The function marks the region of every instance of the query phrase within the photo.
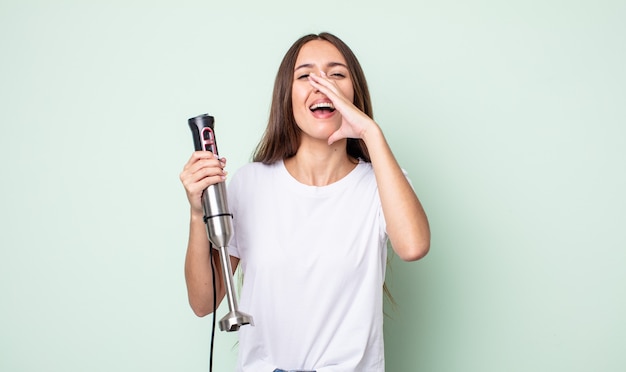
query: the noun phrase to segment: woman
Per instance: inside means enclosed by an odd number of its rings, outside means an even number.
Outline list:
[[[430,233],[427,218],[407,178],[395,159],[380,128],[373,119],[367,84],[359,62],[346,44],[331,34],[306,35],[295,42],[284,57],[277,74],[268,126],[251,163],[242,167],[231,180],[228,193],[235,235],[229,248],[233,270],[241,265],[245,280],[241,292],[240,309],[254,317],[255,327],[242,327],[239,332],[238,371],[266,371],[301,370],[321,372],[336,371],[384,371],[383,326],[383,288],[388,238],[397,256],[407,261],[418,260],[429,251]],[[207,186],[226,180],[225,161],[207,152],[195,152],[180,175],[191,206],[190,231],[185,268],[190,304],[196,314],[201,317],[214,311],[210,259],[220,268],[217,252],[210,250],[202,217],[201,193]],[[226,295],[222,280],[216,283],[218,302]]]

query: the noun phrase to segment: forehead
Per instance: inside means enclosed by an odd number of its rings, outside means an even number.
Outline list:
[[[303,45],[298,54],[296,61],[296,67],[304,64],[325,65],[329,63],[339,63],[346,64],[346,60],[342,54],[334,45],[327,41],[323,40],[312,40]]]

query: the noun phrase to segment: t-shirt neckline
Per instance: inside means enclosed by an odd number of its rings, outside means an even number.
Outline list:
[[[365,162],[360,159],[358,163],[350,172],[340,179],[328,185],[321,186],[307,185],[299,181],[290,174],[285,165],[283,160],[281,160],[276,164],[281,177],[284,178],[289,189],[302,194],[314,196],[323,196],[345,188],[352,184],[352,180],[356,178],[361,171]]]

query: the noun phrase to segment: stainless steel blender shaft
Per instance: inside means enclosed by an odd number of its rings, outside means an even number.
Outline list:
[[[226,189],[224,181],[210,186],[203,192],[202,199],[207,232],[210,242],[219,249],[219,253],[227,299],[229,308],[229,312],[220,320],[219,325],[221,331],[236,331],[243,325],[249,324],[254,325],[252,317],[238,310],[238,306],[235,291],[230,256],[228,252],[228,245],[232,236],[232,214],[229,213],[226,196]]]

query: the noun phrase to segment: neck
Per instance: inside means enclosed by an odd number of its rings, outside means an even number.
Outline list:
[[[285,167],[293,177],[301,183],[312,186],[325,186],[338,181],[344,177],[353,170],[358,162],[356,160],[349,157],[346,151],[346,140],[335,142],[329,147],[328,144],[314,145],[301,145],[296,154],[292,157],[284,160]]]

